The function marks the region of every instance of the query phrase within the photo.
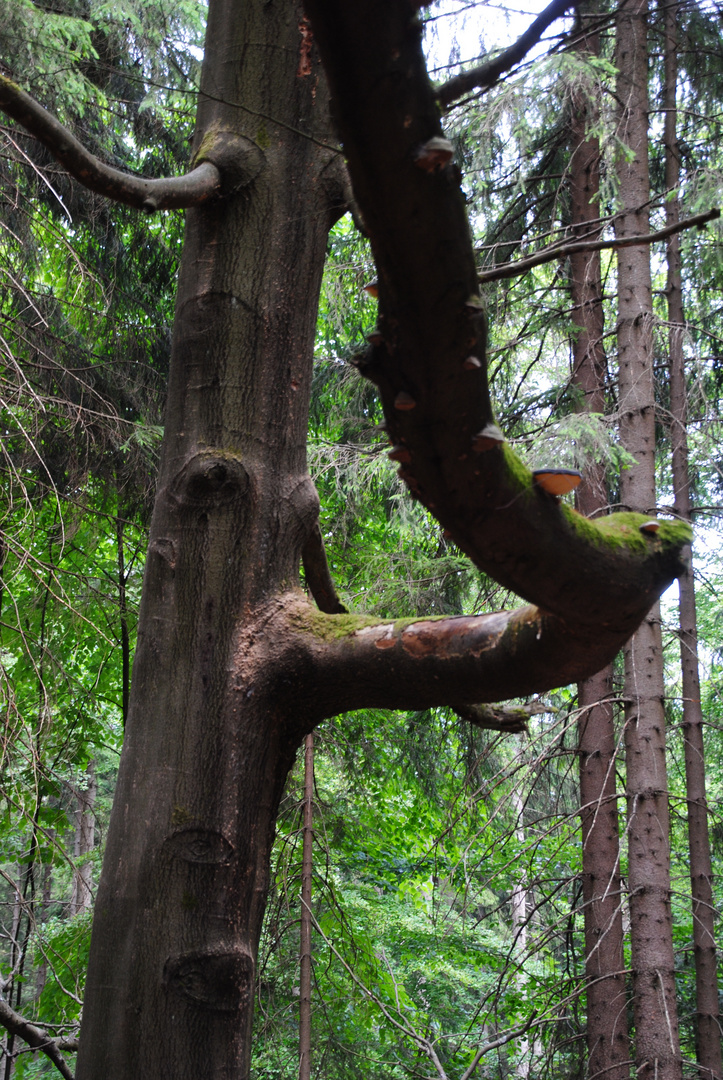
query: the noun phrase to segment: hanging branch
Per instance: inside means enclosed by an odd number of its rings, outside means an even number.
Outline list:
[[[19,123],[31,134],[85,187],[112,200],[136,207],[149,213],[162,209],[192,207],[217,196],[228,194],[250,182],[260,170],[263,160],[262,151],[251,141],[219,131],[208,133],[194,159],[194,168],[184,176],[154,179],[142,178],[107,165],[85,148],[78,139],[41,105],[7,77],[0,75],[0,109]]]
[[[474,89],[489,90],[502,75],[524,59],[525,55],[537,44],[548,27],[574,5],[570,0],[554,0],[538,16],[516,42],[492,59],[449,80],[436,90],[436,97],[444,109],[465,94]]]
[[[557,259],[563,259],[574,254],[626,247],[653,243],[690,228],[695,227],[701,228],[710,221],[720,218],[722,212],[718,207],[705,212],[682,219],[653,233],[623,237],[608,240],[588,241],[576,241],[551,245],[528,257],[511,262],[492,267],[479,273],[478,280],[482,283],[505,279],[520,275],[535,267]]]
[[[347,610],[339,599],[329,568],[323,538],[318,520],[309,534],[302,550],[302,562],[307,585],[319,609],[328,614],[344,614]]]

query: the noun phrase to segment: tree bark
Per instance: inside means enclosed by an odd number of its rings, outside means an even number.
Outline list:
[[[670,893],[669,813],[666,762],[663,663],[659,608],[656,604],[625,650],[625,728],[628,816],[628,870],[637,1076],[642,1080],[680,1080],[682,1073],[675,992]],[[653,369],[653,320],[649,249],[629,247],[618,257],[618,382],[621,443],[637,462],[621,472],[621,502],[627,507],[655,515],[655,411]],[[648,147],[647,0],[624,0],[618,12],[616,34],[617,95],[619,106],[619,135],[630,152],[629,158],[620,153],[617,165],[622,208],[617,227],[619,235],[647,231],[649,192]]]
[[[311,1070],[311,985],[312,967],[311,940],[312,920],[311,905],[312,893],[313,803],[314,781],[314,733],[309,733],[305,739],[304,797],[303,806],[303,834],[300,929],[300,997],[299,1020],[299,1080],[310,1080]]]
[[[580,757],[580,793],[582,840],[582,883],[585,944],[587,1072],[588,1077],[604,1076],[608,1080],[627,1080],[629,1055],[622,913],[622,894],[615,762],[617,750],[612,703],[612,665],[608,664],[598,673],[578,685],[578,749]],[[573,340],[572,381],[581,394],[580,410],[603,415],[606,409],[607,360],[603,344],[604,324],[600,256],[598,252],[579,253],[570,257]],[[596,118],[597,107],[584,89],[575,91],[572,101],[571,221],[577,232],[589,232],[599,215],[600,150],[597,138],[588,134],[588,127]],[[609,506],[605,463],[593,461],[586,464],[576,496],[576,508],[587,517],[605,513]],[[581,36],[578,48],[583,56],[599,56],[599,31]],[[598,19],[590,4],[578,9],[581,22]]]
[[[679,628],[682,680],[684,749],[696,985],[696,1054],[701,1080],[720,1080],[723,1073],[720,1026],[711,857],[706,793],[705,756],[699,670],[695,587],[691,551],[689,566],[679,580]],[[685,324],[682,289],[680,240],[677,234],[669,240],[667,255],[668,270],[667,279],[669,368],[673,483],[676,514],[685,521],[692,521],[687,436],[687,392],[683,340]],[[666,224],[675,224],[679,219],[680,154],[677,137],[677,104],[678,2],[662,4],[665,35],[664,126],[666,174]]]
[[[316,519],[319,501],[306,471],[305,444],[316,312],[327,237],[341,200],[320,65],[307,51],[300,13],[285,0],[257,3],[218,0],[210,5],[195,146],[196,153],[210,130],[249,140],[263,152],[263,166],[248,190],[189,212],[178,293],[161,469],[151,531],[125,741],[95,914],[77,1080],[240,1078],[248,1076],[255,958],[268,885],[268,866],[278,802],[302,732],[289,720],[297,692],[294,667],[270,634],[264,606],[282,589],[297,581],[301,549]]]

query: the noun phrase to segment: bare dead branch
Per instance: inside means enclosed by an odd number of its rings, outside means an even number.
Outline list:
[[[118,202],[130,205],[150,213],[160,209],[183,208],[198,205],[218,196],[231,193],[250,181],[259,171],[263,158],[261,150],[250,140],[222,132],[209,133],[196,156],[193,169],[184,176],[155,179],[142,178],[107,165],[89,151],[48,111],[7,77],[0,75],[0,109],[19,123],[42,143],[76,180],[89,189]]]
[[[550,4],[542,11],[523,34],[510,46],[492,59],[449,80],[436,90],[436,96],[442,106],[446,108],[465,94],[475,89],[489,90],[502,75],[518,64],[539,41],[547,28],[573,6],[572,0],[553,0]]]
[[[454,704],[450,707],[461,718],[482,729],[491,730],[514,734],[526,732],[529,717],[544,711],[544,707],[537,703],[514,708],[507,708],[496,705],[480,705]]]
[[[329,568],[323,538],[318,520],[309,534],[302,552],[302,561],[307,585],[319,609],[328,614],[343,614],[348,611],[340,602]]]
[[[545,263],[577,254],[653,243],[693,227],[701,228],[710,221],[720,218],[722,212],[718,207],[705,212],[682,219],[655,232],[606,240],[588,240],[554,244],[528,257],[496,266],[480,272],[477,277],[480,283],[506,279],[523,274],[535,267]]]
[[[45,1054],[53,1063],[65,1080],[74,1080],[73,1074],[68,1067],[60,1051],[61,1042],[66,1050],[72,1049],[71,1043],[75,1042],[77,1047],[77,1040],[58,1040],[50,1037],[42,1030],[11,1008],[4,1000],[0,997],[0,1023],[6,1030],[20,1038],[32,1048]]]

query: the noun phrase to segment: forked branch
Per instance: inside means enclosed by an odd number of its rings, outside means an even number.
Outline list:
[[[0,75],[0,109],[19,123],[52,153],[68,172],[85,187],[112,200],[136,207],[150,213],[161,209],[184,208],[199,205],[222,194],[227,194],[249,182],[258,172],[264,159],[261,151],[253,142],[221,132],[209,133],[196,156],[194,168],[184,176],[155,179],[148,179],[124,172],[106,164],[86,149],[75,136],[42,106],[7,77]]]

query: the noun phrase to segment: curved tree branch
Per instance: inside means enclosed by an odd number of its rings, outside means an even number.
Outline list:
[[[477,270],[458,170],[450,160],[452,148],[444,138],[421,46],[421,26],[405,0],[370,6],[365,0],[305,0],[331,87],[336,118],[355,192],[371,241],[379,279],[379,322],[359,369],[379,386],[393,455],[409,488],[451,534],[458,546],[500,583],[561,620],[560,647],[567,650],[572,639],[587,640],[602,665],[616,650],[596,647],[595,634],[621,642],[636,628],[657,596],[681,569],[681,550],[690,532],[684,524],[665,521],[648,528],[646,516],[622,513],[591,522],[541,489],[504,441],[494,421],[486,377],[486,321],[478,293]],[[583,677],[576,663],[569,668],[569,679]],[[503,700],[504,692],[486,699]]]
[[[8,1031],[17,1036],[25,1042],[34,1050],[44,1053],[52,1062],[65,1080],[74,1080],[73,1074],[68,1067],[60,1051],[60,1044],[66,1049],[74,1049],[72,1040],[59,1040],[51,1038],[41,1029],[27,1020],[8,1005],[4,1000],[0,997],[0,1023]]]
[[[485,90],[491,88],[501,76],[523,60],[527,53],[537,44],[548,27],[574,5],[575,0],[553,0],[550,4],[541,12],[524,33],[510,46],[492,59],[449,80],[436,90],[436,96],[442,106],[446,108],[465,94],[475,89]]]
[[[722,212],[718,207],[684,218],[653,233],[603,240],[588,240],[565,242],[551,245],[527,257],[483,270],[478,274],[478,281],[482,283],[505,279],[520,275],[539,265],[576,254],[653,243],[693,227],[701,228],[708,222],[720,218]]]
[[[123,172],[104,163],[89,151],[54,117],[36,101],[7,77],[0,75],[0,109],[19,123],[42,143],[76,180],[89,189],[116,201],[136,207],[150,213],[165,208],[183,208],[198,205],[220,195],[229,194],[252,180],[261,168],[263,157],[261,150],[252,141],[218,131],[208,133],[195,157],[195,167],[184,176],[158,179],[147,179]]]
[[[303,567],[307,585],[317,605],[321,611],[330,614],[345,614],[347,610],[340,601],[329,569],[323,538],[318,519],[308,536],[302,552]]]

